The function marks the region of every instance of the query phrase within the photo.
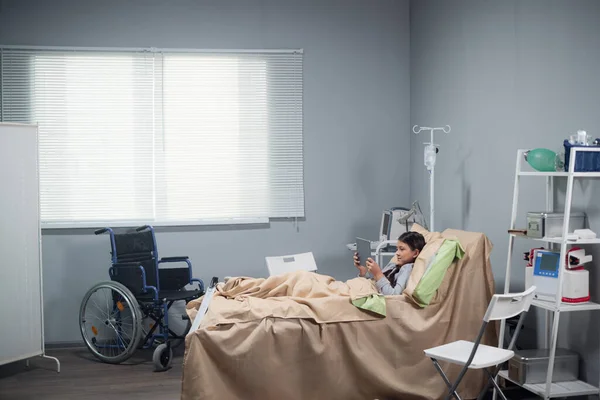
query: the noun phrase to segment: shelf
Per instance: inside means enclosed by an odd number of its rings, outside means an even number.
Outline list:
[[[586,311],[591,310],[600,310],[600,304],[589,301],[589,302],[573,304],[567,303],[561,303],[558,309],[562,312]],[[548,301],[536,299],[532,300],[532,305],[538,307],[548,310],[553,311],[557,311],[555,303]]]
[[[571,381],[567,382],[563,382],[551,383],[550,398],[575,396],[596,395],[600,393],[599,389],[583,381]],[[522,385],[508,377],[508,370],[501,371],[498,375],[542,397],[545,397],[546,387],[546,383],[536,384],[524,384]]]
[[[520,176],[544,176],[549,177],[547,176],[560,177],[566,177],[568,176],[568,172],[541,172],[535,171],[531,172],[527,171],[521,171],[517,174]]]
[[[600,244],[600,238],[595,238],[593,239],[583,239],[571,240],[567,240],[567,244]],[[556,237],[558,238],[531,238],[537,241],[540,241],[560,244],[564,240],[560,237]]]
[[[600,172],[576,172],[572,174],[575,177],[588,177],[592,178],[596,177],[600,177]]]
[[[561,244],[563,240],[561,237],[557,237],[547,238],[549,237],[541,238],[534,238],[524,235],[509,234],[517,238],[521,238],[533,240],[537,241]],[[567,244],[582,244],[580,245],[589,244],[600,244],[600,238],[595,238],[593,239],[587,239],[567,240]]]
[[[565,170],[542,172],[526,166],[527,162],[523,157],[529,149],[519,149],[517,153],[511,217],[512,225],[518,219],[518,210],[521,196],[520,189],[523,183],[521,177],[546,177],[546,209],[551,210],[555,208],[554,193],[554,179],[547,179],[557,177],[566,178],[566,192],[564,196],[564,208],[566,213],[573,212],[572,206],[573,194],[576,178],[600,178],[600,171],[588,172],[575,172],[575,160],[584,152],[600,152],[600,146],[588,146],[584,148],[573,147],[570,152],[570,163],[565,166],[570,169],[569,173]],[[508,377],[508,371],[504,370],[499,373],[507,382],[511,382],[545,399],[579,396],[596,396],[600,394],[599,388],[581,380],[546,384],[547,370],[543,372],[544,382],[535,384],[521,384]],[[570,240],[566,237],[555,237],[533,238],[517,233],[518,229],[514,228],[513,233],[509,233],[509,251],[504,283],[505,291],[510,287],[511,270],[514,270],[513,260],[515,255],[513,244],[515,237],[529,239],[535,242],[543,242],[548,245],[531,243],[535,247],[556,247],[549,244],[561,245],[561,253],[565,250],[563,245],[585,245],[600,244],[600,232],[597,239],[578,239]],[[559,317],[564,312],[587,311],[600,310],[600,304],[592,302],[578,303],[574,304],[552,301],[533,299],[531,306],[554,312],[554,323],[552,332],[549,324],[546,329],[550,344],[556,349]],[[505,325],[501,325],[502,334],[499,335],[499,344],[503,344]],[[562,236],[564,232],[560,231],[551,233]],[[565,254],[561,254],[561,263],[564,264]],[[562,270],[560,276],[564,280],[564,275]],[[558,363],[554,359],[554,369]],[[577,326],[570,327],[576,330]],[[548,387],[549,392],[545,393]]]
[[[527,171],[521,171],[517,174],[520,176],[534,176],[557,177],[566,177],[570,176],[568,172],[549,172]],[[575,177],[587,177],[589,178],[600,177],[600,172],[574,172],[573,175]]]

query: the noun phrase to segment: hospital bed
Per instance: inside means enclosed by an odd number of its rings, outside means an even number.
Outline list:
[[[460,339],[473,340],[478,333],[483,315],[494,292],[494,283],[490,263],[491,242],[481,233],[452,230],[436,233],[415,225],[412,229],[424,233],[427,243],[416,262],[404,294],[399,296],[385,296],[385,316],[356,307],[352,300],[359,298],[377,298],[371,281],[359,277],[342,283],[322,274],[303,271],[261,278],[232,278],[226,283],[218,284],[211,302],[198,327],[187,334],[183,368],[181,400],[284,399],[288,400],[321,399],[442,399],[447,388],[424,353],[425,349]],[[436,257],[442,242],[456,239],[464,251],[463,257],[452,261],[434,295],[426,305],[415,300],[415,294],[432,257]],[[457,392],[465,399],[475,398],[485,383],[484,372],[468,371]],[[482,338],[482,344],[497,345],[498,334],[494,325],[490,325]],[[188,316],[194,321],[203,299],[197,299],[187,305]],[[452,381],[460,371],[460,367],[440,363]]]

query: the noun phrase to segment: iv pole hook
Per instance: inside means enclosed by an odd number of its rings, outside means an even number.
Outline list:
[[[450,125],[446,125],[443,127],[438,127],[434,128],[428,127],[419,127],[418,125],[414,125],[412,129],[413,133],[417,134],[421,132],[422,131],[428,130],[433,132],[434,131],[443,131],[444,133],[448,133],[452,130],[451,129]]]

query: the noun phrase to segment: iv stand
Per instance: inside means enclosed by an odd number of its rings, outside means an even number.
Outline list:
[[[442,131],[447,134],[451,131],[451,127],[447,125],[443,127],[419,127],[417,124],[412,127],[413,133],[418,134],[422,131],[430,131],[430,142],[422,143],[425,144],[424,162],[430,174],[430,227],[429,231],[434,232],[434,186],[435,164],[436,154],[438,151],[438,146],[434,142],[434,131]]]

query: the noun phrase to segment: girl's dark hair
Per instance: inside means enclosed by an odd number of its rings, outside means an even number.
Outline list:
[[[417,250],[422,251],[426,243],[423,235],[417,232],[412,231],[408,231],[400,235],[398,239],[400,241],[407,244],[412,250],[419,249]]]

